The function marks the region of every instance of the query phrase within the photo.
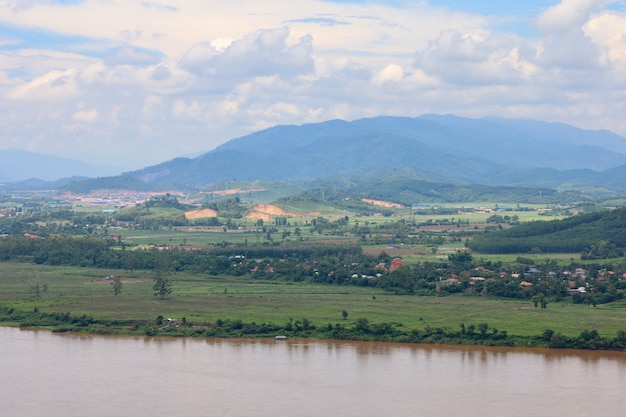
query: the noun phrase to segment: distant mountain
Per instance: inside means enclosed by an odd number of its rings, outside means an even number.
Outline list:
[[[0,182],[18,182],[32,179],[36,179],[46,181],[54,181],[75,176],[88,176],[92,177],[117,174],[118,170],[114,168],[94,165],[77,160],[13,149],[0,150]]]
[[[34,178],[32,178],[22,181],[0,184],[0,191],[4,191],[19,190],[23,191],[30,190],[28,191],[43,190],[54,190],[70,186],[69,185],[91,180],[87,177],[76,176],[72,177],[63,178],[53,181],[46,181]]]
[[[308,181],[331,177],[346,177],[399,168],[412,178],[460,184],[478,184],[558,187],[562,185],[571,188],[581,185],[611,186],[626,188],[626,139],[607,131],[589,131],[562,124],[527,120],[489,119],[470,119],[447,115],[425,115],[417,118],[395,117],[379,117],[362,119],[350,122],[337,120],[299,126],[278,126],[232,140],[211,151],[194,158],[179,158],[123,175],[154,184],[176,184],[190,186],[201,186],[225,180],[287,180]],[[612,170],[612,175],[600,175],[605,170]]]

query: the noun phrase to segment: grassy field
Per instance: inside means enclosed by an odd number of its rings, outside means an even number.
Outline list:
[[[107,270],[61,267],[47,267],[17,263],[0,263],[0,305],[30,311],[36,307],[45,312],[69,312],[73,315],[85,314],[104,319],[152,320],[159,315],[179,320],[184,317],[191,322],[214,322],[219,319],[248,322],[284,324],[291,319],[298,320],[305,318],[317,325],[341,323],[348,324],[365,317],[372,323],[401,323],[405,329],[423,329],[427,326],[458,329],[461,323],[468,325],[484,323],[513,335],[536,335],[548,328],[568,336],[578,335],[581,331],[595,329],[602,335],[614,336],[618,330],[626,330],[626,301],[590,308],[565,302],[549,304],[547,309],[535,309],[530,301],[468,296],[428,297],[390,295],[379,290],[349,286],[337,286],[252,280],[240,278],[177,274],[171,276],[173,291],[167,300],[161,300],[153,296],[151,274],[138,272],[134,275]],[[108,275],[119,275],[123,281],[122,295],[113,296]],[[31,292],[31,285],[37,281],[47,285],[48,290],[38,298]],[[347,321],[342,318],[342,310],[348,311]]]

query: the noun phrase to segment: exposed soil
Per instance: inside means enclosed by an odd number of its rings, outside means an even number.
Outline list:
[[[252,211],[247,213],[245,217],[247,218],[254,219],[260,219],[264,221],[268,221],[271,220],[271,215],[267,213],[263,213],[256,211]]]
[[[245,218],[260,219],[265,221],[271,219],[271,216],[288,216],[295,217],[302,216],[302,214],[298,213],[287,212],[275,205],[269,204],[258,204],[251,208]]]
[[[188,219],[199,219],[204,218],[217,217],[218,213],[214,210],[210,209],[203,209],[199,210],[193,210],[186,212],[185,213],[185,217]]]
[[[374,205],[389,208],[397,208],[402,209],[406,207],[402,205],[395,203],[385,201],[370,199],[361,199],[361,201]]]
[[[264,188],[258,188],[248,189],[244,190],[240,188],[235,188],[231,189],[219,190],[204,192],[206,194],[210,194],[218,196],[225,196],[239,194],[248,194],[258,192],[266,191],[266,189]]]

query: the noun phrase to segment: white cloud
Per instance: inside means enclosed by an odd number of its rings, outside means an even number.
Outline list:
[[[626,70],[626,13],[610,13],[606,12],[593,16],[584,26],[584,31],[595,43],[599,45],[607,51],[608,58],[616,65],[615,69],[621,71]]]
[[[403,67],[397,64],[392,63],[383,68],[377,75],[375,80],[375,84],[379,86],[387,82],[397,82],[401,81],[404,75],[404,71]]]
[[[90,110],[84,110],[76,111],[76,112],[72,114],[72,120],[79,122],[86,123],[92,123],[97,121],[98,119],[98,112],[95,108]]]
[[[234,41],[220,52],[212,45],[205,43],[193,47],[183,56],[182,63],[187,65],[188,69],[201,75],[222,78],[239,78],[263,76],[278,74],[288,78],[313,71],[312,46],[312,40],[310,36],[303,37],[297,44],[288,45],[289,29],[285,27],[275,29],[260,30],[248,35],[244,39]]]
[[[563,0],[556,5],[549,8],[537,18],[537,26],[543,30],[552,31],[568,31],[573,28],[580,28],[588,19],[590,14],[599,12],[605,8],[612,1],[602,0]]]
[[[17,86],[7,93],[8,98],[13,100],[28,101],[50,101],[65,100],[76,96],[78,87],[75,80],[76,72],[74,68],[62,70],[53,70],[31,80],[23,83]]]
[[[560,3],[546,10],[537,20],[537,25],[544,35],[543,47],[539,59],[539,63],[546,66],[577,70],[592,69],[598,69],[605,65],[605,51],[585,33],[584,26],[590,20],[609,2],[602,0],[564,0]]]
[[[428,48],[416,54],[415,67],[421,69],[431,76],[439,78],[444,82],[466,86],[477,85],[507,85],[522,82],[530,76],[535,70],[533,62],[535,53],[532,47],[526,42],[519,39],[488,35],[484,36],[478,36],[460,33],[454,30],[441,32],[438,37],[432,41]]]

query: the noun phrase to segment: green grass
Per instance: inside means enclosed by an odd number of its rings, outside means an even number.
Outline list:
[[[159,315],[196,322],[214,322],[218,319],[248,322],[285,324],[291,319],[297,320],[305,318],[318,325],[341,323],[349,324],[366,317],[371,323],[389,322],[402,324],[405,329],[423,329],[427,326],[458,329],[462,322],[466,325],[484,323],[513,335],[536,335],[548,328],[568,336],[577,336],[581,331],[596,329],[604,336],[614,336],[618,330],[626,330],[626,301],[590,308],[565,302],[548,304],[548,309],[535,309],[530,301],[468,296],[435,297],[397,296],[369,288],[251,280],[247,278],[213,277],[198,275],[176,274],[171,276],[173,292],[167,300],[160,300],[152,295],[152,282],[148,280],[149,274],[138,272],[135,276],[117,271],[95,269],[40,266],[16,263],[0,263],[0,305],[30,311],[36,306],[43,312],[68,312],[78,315],[87,314],[101,319],[152,320]],[[120,276],[124,281],[122,295],[113,296],[110,283],[102,280],[109,275]],[[30,291],[30,285],[37,279],[48,286],[47,292],[37,299]],[[342,320],[342,310],[348,311],[348,320]]]

